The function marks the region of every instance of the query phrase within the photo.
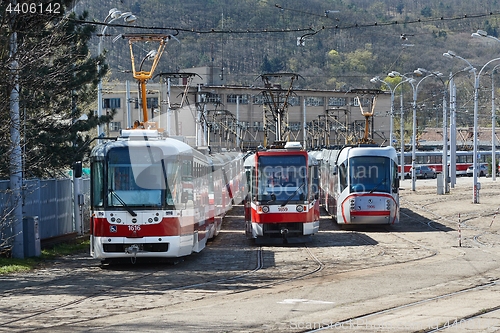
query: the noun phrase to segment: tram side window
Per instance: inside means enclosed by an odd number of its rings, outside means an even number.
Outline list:
[[[392,182],[392,188],[394,192],[397,192],[399,189],[399,181],[398,168],[398,164],[395,162],[393,162],[392,173],[392,178],[391,176]]]
[[[165,196],[166,204],[171,207],[175,205],[175,201],[176,195],[180,187],[179,182],[180,184],[180,177],[178,177],[179,173],[179,164],[175,161],[163,160],[162,164],[164,176],[166,183],[165,188],[166,192]]]
[[[318,167],[316,166],[311,166],[310,169],[310,176],[309,183],[311,187],[309,193],[316,198],[316,194],[320,193],[319,192],[319,184]]]
[[[193,202],[194,198],[193,179],[193,161],[187,160],[183,160],[181,169],[183,187],[183,191],[181,199],[183,203]]]
[[[342,163],[339,167],[339,179],[340,191],[342,192],[347,186],[347,165],[346,163]]]
[[[104,188],[104,170],[102,162],[96,162],[91,165],[92,183],[92,205],[95,207],[102,207],[104,202],[103,198]]]
[[[257,197],[257,190],[255,173],[255,169],[253,168],[249,169],[248,168],[246,172],[247,174],[247,183],[252,200]]]

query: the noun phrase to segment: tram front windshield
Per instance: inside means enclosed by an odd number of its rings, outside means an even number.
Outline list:
[[[107,190],[107,205],[111,207],[121,206],[138,207],[149,207],[147,206],[159,207],[173,204],[171,193],[169,186],[178,183],[179,166],[174,157],[170,158],[165,158],[162,154],[161,150],[149,147],[145,147],[136,149],[130,148],[120,148],[111,150],[108,155]]]
[[[394,168],[394,163],[390,158],[373,156],[360,156],[358,157],[352,157],[349,161],[349,176],[350,192],[381,192],[390,193],[391,189],[391,185],[395,177],[395,172],[397,172],[397,168]]]
[[[306,157],[303,155],[280,155],[276,156],[259,156],[258,165],[258,182],[257,201],[266,202],[271,204],[302,202],[307,198],[307,176]]]

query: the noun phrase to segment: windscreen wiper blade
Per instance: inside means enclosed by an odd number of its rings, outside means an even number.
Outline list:
[[[134,217],[137,216],[137,213],[136,213],[123,201],[121,197],[119,197],[113,189],[109,189],[109,193],[111,193],[123,206],[130,214],[130,215]]]
[[[379,186],[386,182],[387,178],[385,178],[375,186],[369,193],[370,194],[374,192]]]
[[[296,194],[299,190],[301,188],[306,184],[304,183],[302,183],[287,199],[282,205],[281,203],[281,207],[282,207],[286,206],[289,202]]]

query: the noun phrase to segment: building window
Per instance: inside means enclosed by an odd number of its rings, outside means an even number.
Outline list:
[[[103,108],[108,109],[116,109],[121,107],[120,100],[120,98],[107,98],[103,99]]]
[[[264,98],[265,97],[261,94],[253,96],[253,104],[259,105],[263,105],[265,101]]]
[[[331,97],[329,98],[328,99],[328,106],[346,106],[347,104],[347,98],[343,97]]]
[[[369,98],[360,97],[359,100],[360,101],[362,106],[370,106],[373,99]],[[354,106],[359,106],[358,98],[352,98],[351,101],[351,105]]]
[[[146,100],[147,105],[147,109],[156,108],[158,108],[158,97],[148,97]],[[140,107],[142,110],[142,104],[139,103],[143,103],[138,99],[132,99],[132,100],[134,103],[134,109],[138,109]]]
[[[147,108],[149,109],[153,108],[157,108],[158,106],[158,98],[156,97],[148,97],[147,100]]]
[[[207,93],[202,95],[202,102],[207,103],[211,103],[220,104],[221,102],[221,97],[219,94],[211,93]]]
[[[248,104],[248,95],[246,94],[242,95],[230,94],[228,95],[227,96],[227,103],[236,104],[237,102],[238,97],[239,99],[239,103],[242,104]]]
[[[248,129],[249,123],[250,122],[244,121],[240,121],[240,128],[244,130]]]
[[[306,106],[324,106],[324,98],[322,97],[305,97],[305,100]]]
[[[290,122],[288,126],[291,131],[300,131],[302,128],[302,123],[300,122]]]
[[[110,122],[110,130],[113,131],[120,131],[121,129],[121,122]]]
[[[263,131],[264,129],[262,123],[263,122],[260,122],[254,121],[253,127],[255,131]]]
[[[300,104],[300,97],[298,96],[289,96],[288,100],[288,104],[291,106],[299,106]]]

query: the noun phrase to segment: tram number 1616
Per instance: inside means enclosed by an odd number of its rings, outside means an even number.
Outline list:
[[[141,229],[141,227],[137,225],[129,225],[128,228],[129,231],[140,231]]]

